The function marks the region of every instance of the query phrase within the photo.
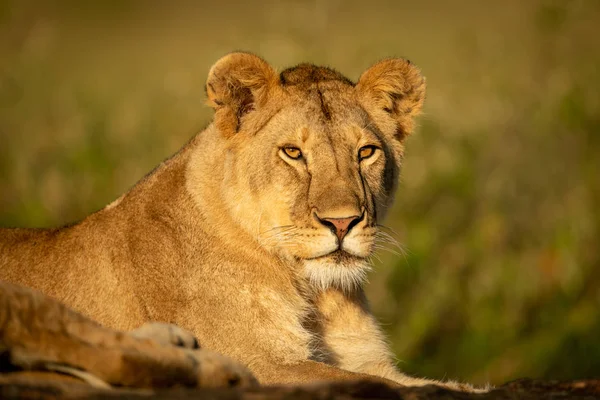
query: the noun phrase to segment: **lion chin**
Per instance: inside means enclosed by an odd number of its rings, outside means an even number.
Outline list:
[[[371,270],[371,266],[367,259],[352,255],[345,251],[339,249],[322,257],[303,260],[303,268],[304,276],[314,288],[324,291],[330,288],[336,288],[348,292],[355,290],[363,285],[366,281],[368,272]]]

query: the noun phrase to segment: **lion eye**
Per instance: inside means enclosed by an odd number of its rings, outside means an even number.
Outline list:
[[[293,147],[283,147],[283,151],[286,155],[287,156],[293,159],[298,159],[302,157],[302,153],[299,148]]]
[[[359,149],[359,160],[362,160],[370,157],[375,153],[376,147],[371,145],[367,146],[365,146]]]

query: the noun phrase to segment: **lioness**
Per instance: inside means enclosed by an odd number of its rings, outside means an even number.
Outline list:
[[[405,376],[395,368],[391,351],[367,304],[362,286],[378,236],[378,224],[392,203],[402,159],[404,140],[413,130],[413,119],[422,108],[426,82],[416,67],[404,59],[385,59],[365,71],[356,84],[332,69],[304,64],[277,73],[267,62],[252,54],[237,52],[222,57],[209,71],[206,86],[208,102],[215,110],[214,121],[171,158],[165,161],[119,199],[74,225],[57,229],[4,229],[0,231],[0,278],[36,288],[109,327],[125,330],[134,328],[148,321],[167,321],[192,331],[206,348],[225,354],[248,366],[261,383],[295,383],[322,380],[344,380],[374,375],[405,385],[425,385],[433,381]],[[465,390],[469,386],[445,383]]]

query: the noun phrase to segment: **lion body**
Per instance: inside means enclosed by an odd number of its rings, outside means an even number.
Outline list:
[[[194,332],[203,346],[241,361],[264,383],[303,382],[330,379],[352,379],[367,375],[418,386],[431,381],[407,377],[396,370],[389,348],[367,305],[362,286],[377,236],[378,223],[391,204],[396,187],[405,136],[412,130],[412,119],[420,110],[424,94],[424,82],[417,69],[405,60],[387,59],[366,71],[356,85],[332,70],[304,64],[277,74],[260,58],[244,53],[234,53],[221,59],[210,71],[207,86],[208,101],[216,110],[213,123],[116,201],[77,224],[55,230],[4,229],[0,231],[0,278],[38,289],[104,325],[129,331],[147,321],[167,321]]]

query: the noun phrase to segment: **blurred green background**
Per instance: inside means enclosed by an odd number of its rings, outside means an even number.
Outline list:
[[[0,226],[55,226],[79,219],[112,201],[209,122],[212,112],[204,105],[203,84],[210,65],[226,52],[239,49],[255,51],[280,69],[304,61],[333,66],[353,79],[377,59],[404,55],[421,67],[428,80],[428,99],[418,132],[410,140],[395,209],[386,223],[403,248],[381,253],[369,287],[373,307],[390,337],[402,370],[424,376],[496,383],[519,377],[574,378],[600,376],[600,161],[600,4],[597,0],[549,1],[362,1],[166,2],[145,0],[66,1],[0,0]]]

